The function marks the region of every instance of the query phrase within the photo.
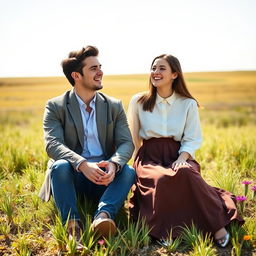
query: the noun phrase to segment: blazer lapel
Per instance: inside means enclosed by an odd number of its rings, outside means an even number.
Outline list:
[[[81,113],[79,105],[75,95],[74,90],[71,90],[69,96],[67,103],[67,107],[73,120],[74,121],[78,136],[79,141],[83,149],[84,140],[83,133],[84,135],[84,130],[83,126]]]
[[[104,153],[106,152],[106,148],[105,144],[106,142],[106,132],[107,124],[108,116],[107,118],[108,112],[108,107],[107,103],[105,99],[101,94],[97,93],[96,96],[96,119],[98,134],[100,143],[102,147]]]

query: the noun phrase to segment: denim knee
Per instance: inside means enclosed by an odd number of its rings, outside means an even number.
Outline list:
[[[130,166],[126,164],[123,167],[122,172],[121,170],[120,175],[122,175],[124,177],[125,181],[125,183],[132,184],[135,182],[136,173],[134,169],[135,168],[133,168]]]
[[[74,171],[73,167],[72,166],[67,160],[62,159],[55,161],[51,168],[52,169],[51,174],[51,178],[54,179],[52,178],[56,179],[56,177],[59,181],[63,181],[70,180],[71,177],[73,177]]]

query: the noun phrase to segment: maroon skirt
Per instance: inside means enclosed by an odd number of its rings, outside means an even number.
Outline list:
[[[178,159],[178,151],[180,147],[180,142],[175,141],[171,138],[153,138],[148,140],[144,140],[142,145],[137,154],[134,165],[137,175],[136,185],[133,188],[133,194],[130,200],[130,212],[133,219],[137,220],[139,216],[145,219],[147,224],[151,230],[150,233],[153,237],[160,239],[168,237],[171,229],[174,237],[178,236],[185,225],[189,226],[193,223],[203,232],[214,233],[223,227],[227,226],[231,221],[236,220],[242,224],[244,223],[243,219],[239,217],[235,203],[235,196],[228,192],[221,189],[210,186],[204,181],[200,174],[200,165],[194,160],[186,161],[193,167],[187,167],[181,168],[176,172],[172,171],[171,166],[174,161]]]

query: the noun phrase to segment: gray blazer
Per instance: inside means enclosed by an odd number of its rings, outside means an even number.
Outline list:
[[[81,156],[84,143],[83,124],[79,105],[73,89],[58,97],[52,99],[47,102],[44,115],[44,123],[43,121],[46,148],[46,152],[50,158],[48,162],[45,179],[39,194],[42,200],[47,201],[50,199],[51,194],[50,177],[51,167],[55,160],[66,159],[75,168],[85,158]],[[99,139],[106,160],[114,161],[122,166],[128,162],[132,155],[134,148],[125,113],[121,101],[105,95],[105,94],[97,92],[96,95],[96,119]]]

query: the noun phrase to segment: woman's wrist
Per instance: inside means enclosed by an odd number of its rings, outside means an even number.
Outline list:
[[[178,158],[179,161],[187,161],[189,159],[190,155],[189,153],[185,152],[181,152]]]

